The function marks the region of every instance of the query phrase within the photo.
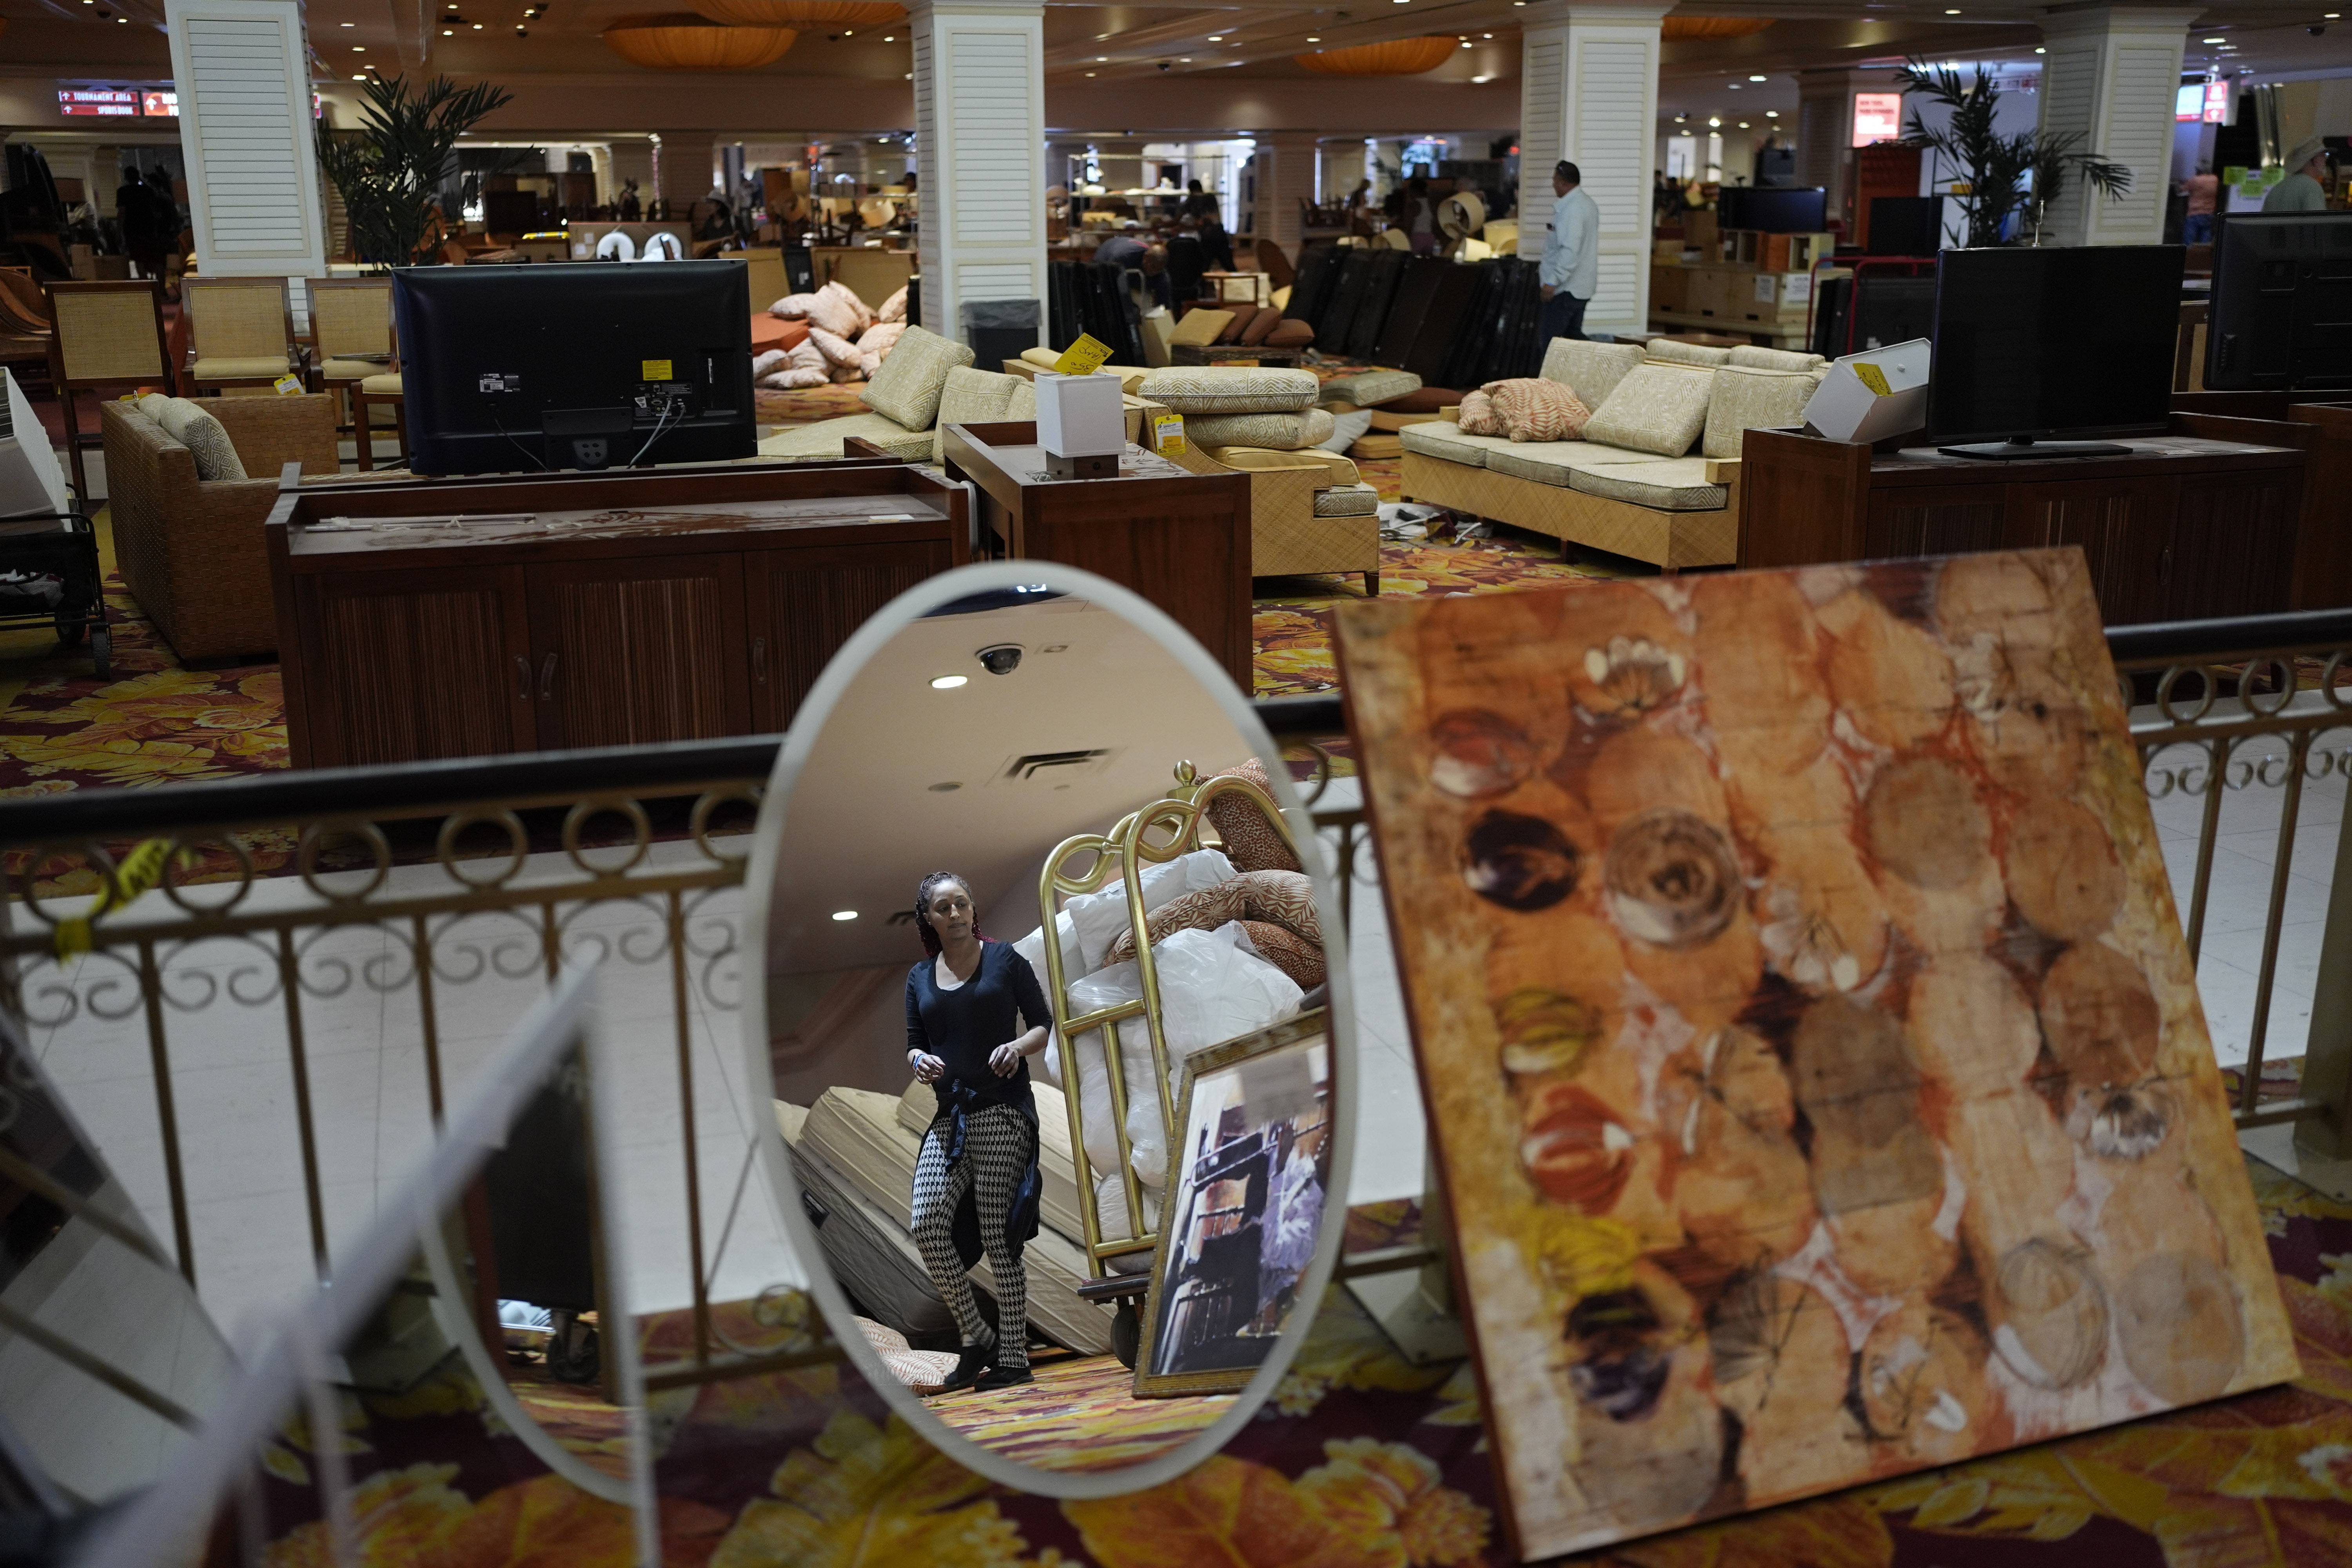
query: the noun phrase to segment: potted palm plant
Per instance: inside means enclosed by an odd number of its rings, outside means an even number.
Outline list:
[[[356,132],[331,132],[322,123],[318,132],[319,161],[345,205],[354,247],[360,260],[409,266],[429,258],[441,241],[436,199],[445,170],[459,138],[512,99],[507,91],[485,82],[461,88],[445,77],[436,77],[413,92],[403,76],[373,78],[364,85],[362,121]]]
[[[2075,148],[2082,136],[2042,130],[2007,135],[1995,132],[1995,107],[2000,95],[1984,67],[1978,65],[1965,86],[1956,68],[1913,59],[1896,74],[1905,93],[1918,93],[1951,110],[1948,122],[1929,130],[1915,107],[1902,140],[1909,145],[1935,153],[1959,172],[1967,191],[1955,194],[1966,220],[1965,245],[1979,248],[2017,243],[2039,245],[2045,216],[2075,174],[2112,201],[2130,191],[2133,174],[2127,165]],[[2012,215],[2021,218],[2014,234],[2006,232]]]

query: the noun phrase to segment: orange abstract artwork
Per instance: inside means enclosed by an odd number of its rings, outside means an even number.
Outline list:
[[[1435,1149],[1456,1232],[1455,1259],[1515,1548],[1545,1557],[2048,1438],[2292,1378],[2297,1369],[2082,556],[2070,550],[1597,584],[1566,591],[1349,604],[1338,614],[1338,645]]]

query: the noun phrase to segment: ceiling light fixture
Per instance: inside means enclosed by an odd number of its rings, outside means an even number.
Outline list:
[[[1710,128],[1720,128],[1722,122],[1719,117],[1710,117],[1707,122]]]
[[[1738,128],[1742,129],[1746,129],[1750,128],[1750,122],[1745,121],[1741,121],[1738,123]]]
[[[1309,43],[1318,43],[1322,41],[1319,36],[1307,36],[1305,40]]]
[[[355,75],[351,79],[355,81],[364,81],[368,79],[363,75]]]
[[[1469,49],[1474,46],[1466,39],[1460,41],[1460,47],[1464,49]]]
[[[1779,117],[1777,111],[1769,110],[1765,112],[1765,118],[1771,119],[1776,119]]]
[[[2224,37],[2207,37],[2200,39],[2202,43],[2210,45],[2221,44],[2226,41]]]
[[[359,53],[366,52],[363,46],[352,46],[352,52]]]
[[[1219,43],[1223,41],[1223,36],[1220,35],[1212,35],[1207,37],[1206,41],[1212,43]]]
[[[1491,40],[1494,36],[1491,32],[1482,33],[1482,38]]]
[[[968,677],[957,673],[935,678],[929,683],[932,689],[944,690],[961,688],[968,683]]]
[[[2042,55],[2046,54],[2046,48],[2042,47],[2036,47],[2032,52],[2037,55]]]
[[[1108,63],[1108,57],[1097,57],[1097,63]]]
[[[1768,79],[1765,75],[1758,74],[1751,74],[1748,79],[1751,82],[1761,83]]]
[[[857,911],[854,910],[845,910],[833,912],[831,918],[837,922],[852,921],[857,918]]]

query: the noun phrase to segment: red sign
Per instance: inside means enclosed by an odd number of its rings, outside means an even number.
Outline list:
[[[58,95],[59,113],[69,116],[135,116],[139,111],[137,92],[128,89],[59,89]]]
[[[1854,147],[1866,146],[1877,142],[1898,139],[1902,134],[1903,100],[1898,93],[1860,93],[1855,95],[1852,142]]]
[[[143,90],[140,95],[142,115],[152,117],[178,117],[177,95],[175,90]]]

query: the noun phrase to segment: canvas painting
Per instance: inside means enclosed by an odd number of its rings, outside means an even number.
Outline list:
[[[1523,1559],[1565,1552],[2089,1428],[2291,1378],[2297,1369],[2081,553],[2067,550],[1593,584],[1566,591],[1349,604],[1338,616],[1338,645],[1438,1164],[1455,1219],[1457,1268],[1513,1542]]]

